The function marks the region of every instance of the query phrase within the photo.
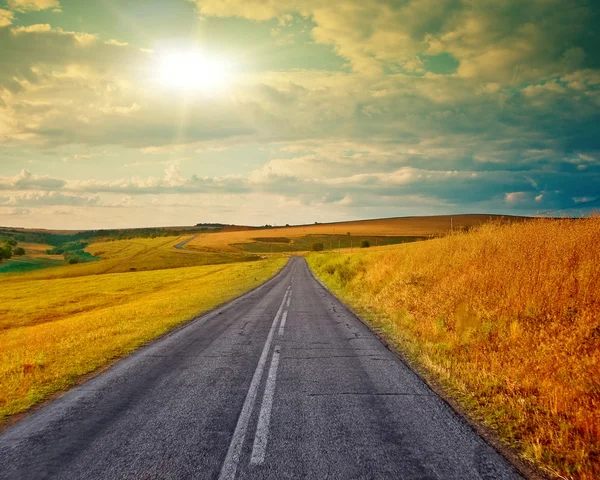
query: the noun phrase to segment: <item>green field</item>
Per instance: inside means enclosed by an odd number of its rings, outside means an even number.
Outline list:
[[[305,235],[307,236],[289,238],[285,237],[259,237],[253,238],[254,242],[246,243],[236,243],[231,245],[235,247],[251,253],[276,253],[293,252],[310,251],[315,243],[322,243],[325,250],[334,250],[348,248],[359,248],[362,241],[366,239],[372,247],[379,246],[392,245],[413,242],[423,240],[427,238],[422,236],[360,236],[338,235]]]
[[[0,274],[5,273],[23,273],[46,268],[64,265],[65,262],[61,260],[50,259],[46,258],[26,257],[15,257],[15,258],[3,261],[0,265]]]

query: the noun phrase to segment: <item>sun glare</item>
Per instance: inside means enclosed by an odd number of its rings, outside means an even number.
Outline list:
[[[185,52],[172,52],[164,54],[160,57],[160,80],[163,85],[168,87],[188,90],[211,91],[224,89],[230,83],[230,65],[225,61],[207,56],[199,51],[187,51]]]

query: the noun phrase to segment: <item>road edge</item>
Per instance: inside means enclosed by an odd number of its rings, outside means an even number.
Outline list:
[[[86,383],[96,377],[108,371],[122,361],[164,339],[175,334],[199,321],[204,321],[217,315],[223,310],[240,301],[246,297],[255,293],[277,279],[290,264],[291,256],[289,256],[287,261],[278,272],[257,286],[239,296],[220,304],[185,321],[164,333],[154,338],[139,345],[138,347],[124,355],[119,356],[112,359],[104,365],[78,378],[70,386],[55,393],[35,404],[26,410],[6,417],[0,423],[0,435],[24,419],[34,414],[73,389]]]
[[[306,259],[304,259],[312,276],[321,287],[332,296],[353,316],[360,322],[390,351],[410,370],[435,394],[451,409],[458,418],[508,462],[520,475],[529,480],[554,480],[538,467],[528,462],[520,457],[517,450],[505,444],[491,428],[484,425],[472,417],[469,413],[452,395],[441,383],[436,380],[423,368],[411,360],[407,355],[394,345],[378,331],[353,308],[347,304],[321,280],[317,276]]]

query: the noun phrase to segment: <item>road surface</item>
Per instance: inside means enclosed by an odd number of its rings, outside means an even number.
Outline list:
[[[197,235],[194,236],[175,245],[174,246],[175,249],[184,250],[186,245],[193,240],[194,240],[199,236]]]
[[[303,258],[293,258],[279,275],[256,290],[178,330],[114,365],[111,369],[76,388],[5,431],[0,438],[0,479],[86,478],[150,479],[283,479],[287,478],[330,479],[519,479],[519,474],[371,333],[313,278]]]

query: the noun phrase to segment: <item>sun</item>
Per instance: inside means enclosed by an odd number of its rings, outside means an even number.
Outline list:
[[[160,83],[167,87],[185,90],[213,91],[225,89],[230,82],[231,70],[228,62],[215,58],[209,56],[200,51],[180,51],[164,53],[160,57]]]

